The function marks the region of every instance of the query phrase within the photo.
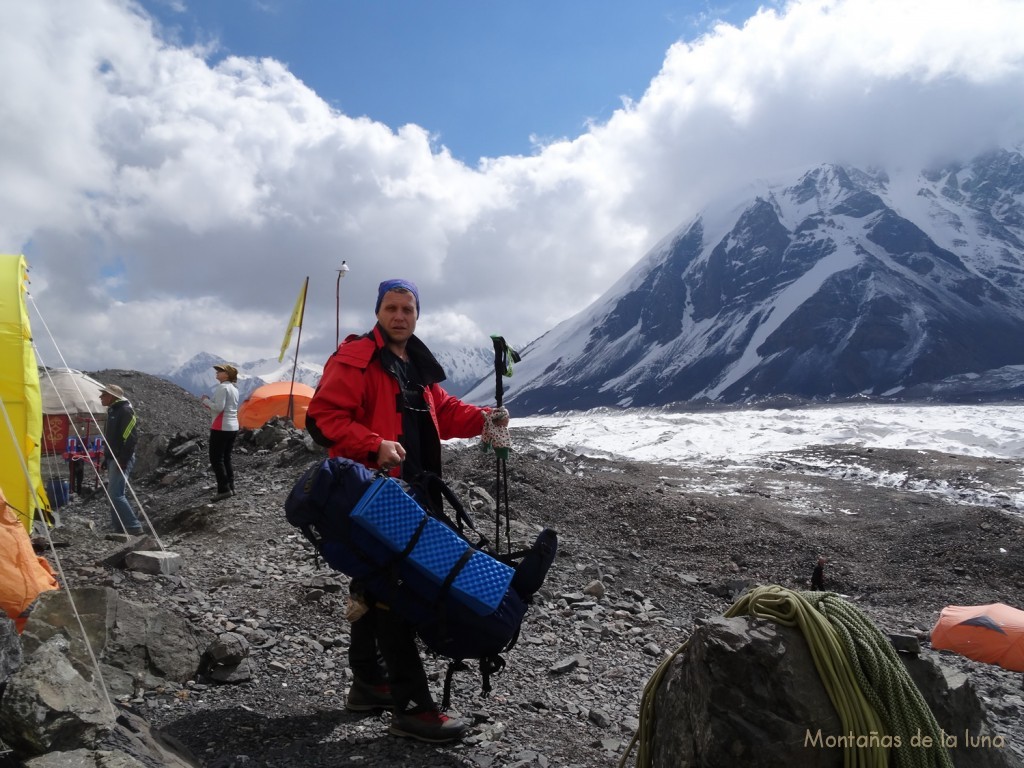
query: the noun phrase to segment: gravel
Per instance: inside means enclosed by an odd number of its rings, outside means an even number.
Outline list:
[[[241,434],[235,451],[237,497],[213,505],[214,482],[206,459],[207,414],[195,397],[160,379],[133,371],[100,371],[90,376],[123,386],[137,408],[148,449],[166,451],[195,442],[191,452],[158,463],[133,478],[136,493],[164,548],[184,558],[179,574],[156,577],[96,566],[113,545],[101,532],[108,515],[104,494],[94,493],[66,507],[53,534],[67,584],[109,584],[130,600],[163,605],[185,616],[203,633],[241,632],[250,640],[252,679],[235,685],[196,681],[137,692],[130,702],[152,723],[186,746],[204,766],[617,766],[637,725],[643,687],[664,657],[686,640],[701,617],[723,614],[745,582],[805,589],[819,552],[827,556],[826,587],[844,595],[886,632],[927,636],[943,606],[1004,602],[1019,606],[1024,589],[1024,519],[993,493],[993,507],[951,503],[947,498],[914,491],[929,479],[968,487],[1013,488],[1024,468],[1020,462],[911,451],[875,450],[842,446],[796,451],[753,469],[719,465],[695,469],[603,460],[535,448],[529,432],[513,428],[514,450],[508,464],[512,544],[525,542],[545,525],[559,531],[559,555],[489,696],[483,697],[476,670],[455,674],[453,711],[474,724],[461,745],[431,746],[387,736],[388,717],[346,712],[348,626],[343,617],[347,578],[316,565],[303,537],[284,520],[282,501],[301,472],[320,457],[299,432],[281,426]],[[1022,675],[943,652],[941,661],[965,672],[987,704],[995,729],[1024,757]],[[494,458],[465,441],[445,447],[445,473],[462,497],[479,501],[495,484]],[[884,472],[908,472],[921,483],[886,488],[863,479]],[[474,512],[482,532],[506,538],[488,509]],[[446,662],[428,656],[425,661],[439,699]],[[820,474],[821,461],[872,471]]]

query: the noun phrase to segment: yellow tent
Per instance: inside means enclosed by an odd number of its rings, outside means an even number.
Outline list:
[[[3,407],[0,416],[0,485],[10,507],[30,533],[35,511],[49,512],[49,503],[41,480],[40,457],[42,413],[37,364],[25,301],[27,277],[27,263],[22,255],[0,255],[0,395]]]

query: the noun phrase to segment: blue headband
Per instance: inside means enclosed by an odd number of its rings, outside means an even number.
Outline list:
[[[378,295],[374,311],[375,316],[379,311],[384,295],[388,292],[397,289],[403,289],[413,294],[416,304],[417,318],[420,312],[420,303],[418,290],[415,284],[410,281],[402,279],[391,279],[383,281],[379,284]]]

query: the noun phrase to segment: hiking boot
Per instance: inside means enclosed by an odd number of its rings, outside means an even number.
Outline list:
[[[356,678],[353,682],[348,694],[345,705],[347,710],[359,712],[386,709],[390,710],[394,707],[389,684],[385,683],[376,685],[371,685]]]
[[[212,501],[215,502],[227,499],[231,497],[232,495],[231,491],[224,491],[218,493],[212,497]]]
[[[442,743],[460,740],[468,728],[467,724],[460,720],[450,718],[435,709],[414,713],[404,712],[395,714],[392,719],[389,731],[392,735],[407,737],[430,743]]]

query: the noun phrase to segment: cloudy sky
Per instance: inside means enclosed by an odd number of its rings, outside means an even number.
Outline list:
[[[430,15],[410,16],[397,0],[382,1],[380,13],[355,8],[372,3],[270,0],[48,0],[0,3],[0,252],[25,253],[31,268],[30,318],[42,363],[92,370],[116,366],[160,373],[204,350],[236,362],[276,356],[303,277],[311,278],[301,357],[321,363],[335,342],[337,269],[344,258],[351,269],[341,284],[341,334],[368,329],[378,281],[400,275],[419,283],[423,309],[419,332],[428,343],[488,346],[491,332],[522,346],[596,299],[665,235],[691,218],[706,203],[755,179],[772,178],[823,162],[919,165],[966,157],[994,145],[1017,146],[1024,136],[1024,4],[1018,0],[807,0],[786,4],[651,2],[629,18],[605,0],[474,4],[437,0]]]

